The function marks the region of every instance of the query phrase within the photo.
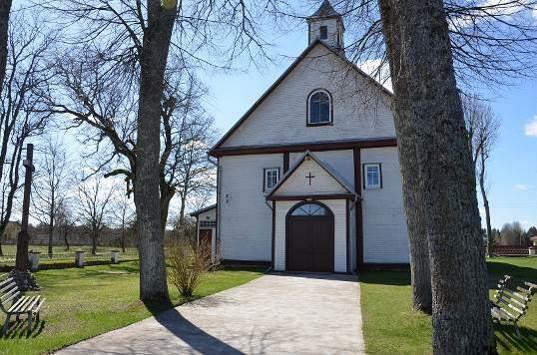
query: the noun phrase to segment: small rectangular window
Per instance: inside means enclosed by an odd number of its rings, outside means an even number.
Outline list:
[[[264,176],[263,180],[264,184],[264,191],[267,191],[271,189],[278,183],[280,176],[280,169],[278,168],[268,168],[264,169]]]
[[[378,189],[382,188],[382,177],[381,164],[377,163],[372,163],[363,165],[364,183],[364,189]]]
[[[326,40],[328,36],[327,31],[327,26],[321,26],[320,29],[320,39],[325,40]]]

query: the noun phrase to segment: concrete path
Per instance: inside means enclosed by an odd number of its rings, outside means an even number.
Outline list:
[[[364,354],[364,345],[361,327],[362,323],[359,296],[359,285],[356,278],[352,276],[325,274],[275,274],[266,275],[249,283],[172,309],[159,315],[71,346],[57,353],[62,355],[76,354],[265,354],[287,353],[292,354]]]

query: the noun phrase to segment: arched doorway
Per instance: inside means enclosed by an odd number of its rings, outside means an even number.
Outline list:
[[[286,219],[286,270],[291,271],[303,271],[334,272],[334,218],[333,214],[328,207],[323,204],[316,202],[306,202],[298,204],[291,209],[287,215]]]

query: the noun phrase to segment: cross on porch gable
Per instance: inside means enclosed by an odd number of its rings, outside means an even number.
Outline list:
[[[310,171],[309,174],[304,177],[308,179],[309,179],[309,185],[311,186],[312,179],[316,177],[313,175],[312,174]]]

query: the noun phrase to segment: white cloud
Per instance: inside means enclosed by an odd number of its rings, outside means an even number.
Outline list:
[[[468,10],[465,15],[452,18],[451,17],[449,25],[451,29],[460,28],[458,29],[474,26],[479,22],[484,21],[487,17],[483,15],[494,16],[495,20],[508,21],[514,17],[526,18],[529,13],[530,18],[537,19],[537,9],[533,9],[535,8],[534,0],[522,0],[518,1],[506,0],[482,0],[476,2],[475,10]]]
[[[537,116],[534,116],[533,120],[529,123],[525,125],[525,134],[526,136],[530,136],[537,137]]]
[[[521,223],[524,229],[527,229],[531,227],[533,225],[527,220],[522,220]]]
[[[536,187],[532,185],[520,184],[515,184],[513,187],[514,190],[519,191],[526,191],[531,190],[535,188]]]
[[[387,63],[382,64],[380,59],[373,59],[371,60],[367,60],[358,64],[358,67],[367,74],[369,75],[379,82],[385,87],[392,92],[392,85],[390,77],[389,67]]]

